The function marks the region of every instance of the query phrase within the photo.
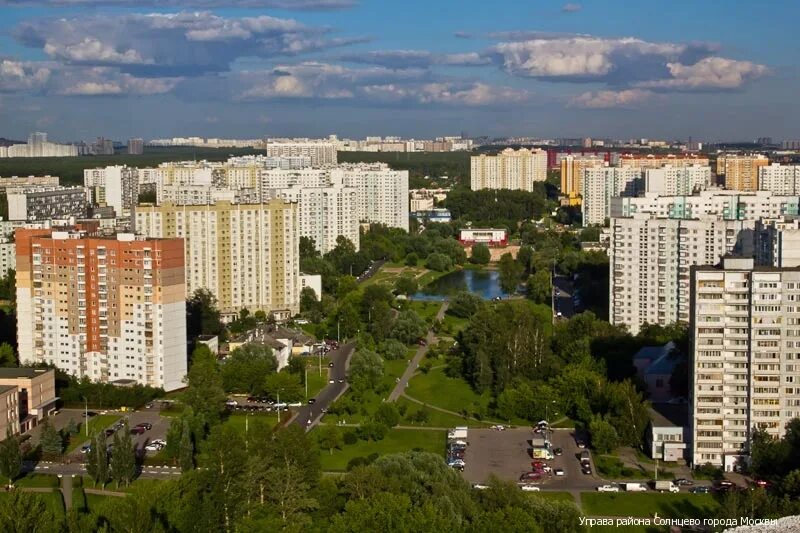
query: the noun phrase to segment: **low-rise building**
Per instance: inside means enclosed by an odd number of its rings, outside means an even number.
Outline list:
[[[469,246],[477,244],[484,244],[488,246],[503,246],[507,245],[507,233],[505,229],[462,229],[460,232],[459,241],[462,245]]]
[[[411,217],[422,223],[428,222],[441,223],[449,223],[452,219],[451,212],[447,209],[440,208],[438,209],[432,209],[412,212]]]
[[[633,363],[637,370],[638,377],[647,384],[650,402],[666,402],[672,398],[670,381],[674,368],[680,361],[682,356],[678,351],[674,342],[671,341],[661,346],[646,346],[642,348],[634,355]]]
[[[651,458],[667,462],[681,462],[685,460],[687,445],[685,436],[686,430],[685,425],[674,416],[668,417],[654,409],[650,409],[650,415],[651,419],[645,437],[645,447],[649,452]],[[678,406],[681,410],[686,411],[686,406]],[[669,407],[674,406],[660,406],[659,409]],[[680,419],[686,418],[684,414]]]
[[[42,419],[55,411],[56,405],[55,371],[51,369],[24,368],[0,368],[0,387],[13,387],[17,392],[17,401],[18,409],[16,418],[19,424],[18,431],[24,433],[36,426]],[[1,437],[5,436],[4,432]]]
[[[321,299],[322,291],[322,282],[321,275],[317,274],[311,275],[301,273],[298,278],[299,284],[298,282],[300,293],[301,295],[303,289],[307,287],[311,288],[314,292],[318,301]]]

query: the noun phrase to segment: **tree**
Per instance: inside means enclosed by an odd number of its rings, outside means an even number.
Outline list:
[[[219,335],[223,333],[225,329],[221,321],[220,314],[216,306],[218,301],[209,290],[200,288],[196,290],[187,302],[187,333],[191,339],[201,335]]]
[[[510,253],[506,253],[501,256],[499,264],[499,275],[501,288],[508,293],[514,293],[516,290],[522,275],[524,271],[524,267],[514,259]]]
[[[22,471],[22,456],[19,444],[19,438],[11,433],[9,428],[5,439],[0,444],[0,475],[8,479],[8,485],[13,487],[13,483]]]
[[[102,489],[109,480],[109,466],[106,443],[106,438],[104,432],[100,431],[91,439],[90,448],[87,453],[86,469],[87,473],[93,480],[96,487],[99,483]]]
[[[124,422],[121,428],[114,434],[113,445],[110,462],[110,473],[118,488],[121,484],[126,487],[132,482],[135,477],[137,468],[136,463],[135,449],[127,422]]]
[[[351,357],[350,368],[350,380],[354,389],[361,390],[372,389],[376,388],[384,374],[384,366],[383,361],[379,355],[371,350],[360,349]]]
[[[303,512],[315,509],[318,502],[309,496],[309,485],[303,476],[300,469],[292,465],[270,468],[267,476],[270,482],[267,486],[267,499],[277,511],[283,524],[303,523]]]
[[[409,275],[403,275],[398,278],[395,283],[395,287],[396,291],[400,294],[411,295],[418,291],[418,284],[416,280],[413,276]]]
[[[432,253],[427,257],[426,262],[426,267],[431,270],[442,272],[449,270],[453,267],[452,259],[447,255],[438,252],[436,253]]]
[[[606,454],[612,452],[619,444],[619,440],[615,428],[607,421],[600,417],[595,415],[592,419],[589,425],[589,430],[592,447],[600,454]]]
[[[0,345],[0,366],[5,367],[13,367],[17,366],[17,360],[13,346],[5,342]]]
[[[332,425],[323,426],[319,436],[321,448],[329,449],[329,453],[332,454],[334,449],[340,449],[343,445],[343,436],[340,428]]]
[[[466,291],[460,291],[451,300],[447,313],[460,318],[468,318],[477,312],[483,305],[483,300],[478,296]]]
[[[395,339],[387,339],[378,345],[377,351],[382,356],[384,360],[398,360],[407,356],[407,348],[403,343]]]
[[[77,435],[79,431],[79,426],[76,421],[72,418],[71,417],[69,421],[67,424],[65,429],[67,434],[70,435]]]
[[[49,418],[45,418],[41,425],[40,442],[42,453],[50,457],[60,456],[63,451],[63,441],[62,437],[52,424]]]
[[[470,258],[470,262],[474,264],[479,264],[484,265],[488,264],[491,258],[491,253],[487,245],[478,243],[472,246],[472,249]]]
[[[550,273],[546,270],[539,270],[527,278],[526,289],[527,297],[537,303],[551,305],[552,289]]]
[[[361,322],[357,306],[352,298],[346,298],[339,306],[336,312],[335,320],[331,322],[332,334],[333,337],[339,337],[346,339],[354,337],[360,328]]]
[[[534,253],[532,247],[527,245],[525,245],[520,247],[517,254],[517,261],[523,268],[525,274],[530,274],[531,270]]]
[[[45,533],[61,530],[59,522],[43,499],[40,494],[34,494],[26,492],[15,491],[5,495],[0,502],[0,530],[9,533]]]
[[[373,417],[375,421],[390,428],[396,426],[400,420],[400,416],[396,406],[394,403],[388,403],[384,402],[379,405],[374,414]]]
[[[300,295],[300,313],[312,320],[312,321],[317,322],[317,315],[320,309],[320,302],[318,296],[312,287],[307,286],[302,288]]]
[[[419,258],[417,254],[412,252],[407,255],[405,259],[405,265],[411,267],[416,267],[419,260]]]
[[[339,278],[336,293],[337,298],[342,299],[350,293],[356,291],[358,287],[357,281],[354,276],[344,275]]]
[[[264,391],[264,382],[267,375],[276,372],[278,363],[270,347],[260,342],[254,342],[245,344],[233,350],[221,365],[221,371],[223,387],[226,392],[231,392],[255,395],[261,395]]]
[[[215,356],[206,345],[199,345],[192,353],[192,363],[187,376],[187,387],[182,395],[184,404],[192,409],[195,416],[199,418],[200,422],[205,428],[204,432],[213,425],[218,423],[224,409],[224,405],[227,398],[223,386],[223,380]]]
[[[192,431],[188,419],[184,417],[181,423],[181,427],[179,451],[179,463],[182,471],[186,472],[194,468],[194,445],[192,437]]]
[[[313,238],[305,236],[301,236],[299,239],[299,255],[301,260],[317,258],[321,255],[317,249],[316,244]]]
[[[265,382],[265,390],[272,398],[277,400],[280,395],[281,402],[290,402],[297,401],[303,398],[304,392],[299,377],[296,375],[286,371],[284,371],[268,375]]]
[[[377,342],[382,342],[386,337],[390,335],[391,330],[394,320],[394,315],[395,311],[384,301],[377,301],[371,308],[368,313],[368,321],[367,326],[369,331]]]
[[[407,344],[415,343],[419,339],[424,336],[427,330],[427,324],[417,313],[410,309],[406,309],[399,314],[392,327],[391,336],[396,339]]]

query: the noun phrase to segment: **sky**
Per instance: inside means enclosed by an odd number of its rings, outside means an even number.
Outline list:
[[[0,0],[0,137],[24,139],[30,131],[47,131],[54,140],[157,138],[192,135],[243,138],[270,136],[338,136],[397,135],[420,138],[448,135],[501,136],[694,139],[706,141],[799,138],[800,44],[795,28],[800,1],[680,0],[635,2],[616,0],[571,2],[540,0],[51,0]]]

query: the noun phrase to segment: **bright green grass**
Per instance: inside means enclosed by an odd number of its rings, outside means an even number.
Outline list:
[[[413,402],[401,396],[397,401],[398,406],[402,405],[406,406],[406,414],[401,420],[400,425],[411,426],[449,428],[458,426],[481,427],[488,427],[490,424],[467,419],[460,416],[451,415]],[[420,410],[424,410],[428,412],[429,416],[429,421],[421,424],[417,422],[412,422],[408,420],[411,415]]]
[[[422,402],[458,413],[464,408],[468,408],[476,402],[486,408],[489,401],[489,394],[479,395],[463,380],[459,378],[450,378],[444,374],[444,368],[436,368],[425,374],[419,373],[412,378],[406,391],[407,395]]]
[[[413,310],[430,325],[432,325],[438,311],[442,304],[441,302],[415,301],[409,301],[408,304],[409,308]]]
[[[29,473],[21,478],[17,479],[14,483],[15,486],[20,487],[29,487],[44,488],[42,487],[57,488],[59,485],[59,480],[56,475]]]
[[[469,319],[454,316],[446,312],[444,316],[443,323],[443,331],[447,332],[454,335],[466,327],[469,322]]]
[[[366,457],[374,453],[381,455],[410,451],[416,449],[444,455],[446,435],[444,431],[428,430],[416,430],[390,429],[383,440],[376,442],[359,441],[353,445],[346,445],[340,450],[334,450],[332,455],[326,450],[320,452],[321,463],[323,470],[334,471],[344,471],[350,460],[356,457]]]
[[[530,497],[542,499],[550,501],[557,501],[566,502],[574,504],[576,503],[574,498],[572,494],[568,492],[546,492],[537,492],[525,493],[530,495]]]
[[[60,491],[54,489],[53,492],[43,493],[26,493],[34,498],[42,500],[45,504],[53,513],[57,517],[63,517],[65,513],[65,509],[63,499]],[[0,501],[11,493],[5,492],[0,492]]]
[[[587,515],[604,516],[636,516],[641,517],[652,516],[656,513],[665,518],[699,518],[711,516],[715,513],[719,505],[713,498],[712,494],[702,494],[680,493],[676,494],[646,493],[615,493],[581,492],[582,511]]]
[[[112,426],[115,422],[121,418],[118,414],[108,414],[106,415],[97,415],[89,419],[88,428],[88,437],[86,437],[86,431],[84,427],[84,422],[79,423],[79,434],[71,436],[69,444],[67,448],[67,453],[73,452],[83,444],[89,441],[96,433]]]

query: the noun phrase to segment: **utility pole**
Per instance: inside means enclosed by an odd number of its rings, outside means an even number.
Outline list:
[[[305,370],[305,395],[306,401],[308,398],[308,366],[306,363]]]
[[[337,319],[337,342],[341,342],[340,339],[340,321],[341,320]]]
[[[89,436],[88,429],[89,418],[88,415],[88,400],[85,396],[84,398],[85,404],[85,418],[84,422],[85,432],[85,436],[87,437]]]

